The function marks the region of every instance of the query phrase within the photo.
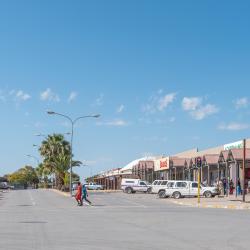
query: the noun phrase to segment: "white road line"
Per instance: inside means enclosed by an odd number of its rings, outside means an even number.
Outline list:
[[[36,204],[33,197],[32,196],[30,191],[28,191],[31,202],[34,207]]]

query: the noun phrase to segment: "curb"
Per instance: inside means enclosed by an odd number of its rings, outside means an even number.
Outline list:
[[[70,197],[70,194],[65,192],[60,191],[55,189],[48,189],[58,194],[66,197]]]
[[[93,193],[118,193],[123,191],[120,190],[88,190],[88,192]],[[69,193],[65,192],[55,189],[47,189],[50,190],[56,193],[66,197],[71,197]]]
[[[227,205],[215,204],[211,205],[207,204],[199,204],[187,203],[175,201],[170,201],[173,203],[179,205],[192,207],[203,208],[208,208],[223,209],[240,210],[250,210],[250,206],[245,206],[231,205]]]
[[[88,192],[93,193],[97,192],[100,193],[98,192],[103,193],[118,193],[123,191],[121,190],[88,190]]]

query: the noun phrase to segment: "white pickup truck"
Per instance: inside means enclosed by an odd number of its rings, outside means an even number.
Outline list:
[[[121,188],[124,192],[129,194],[139,192],[149,193],[151,190],[151,185],[149,184],[145,181],[138,179],[127,179],[123,178],[121,184]]]
[[[103,186],[92,182],[85,184],[86,188],[89,190],[102,190],[105,188]]]
[[[198,182],[186,181],[168,181],[167,186],[166,188],[158,193],[159,198],[174,197],[172,198],[178,199],[182,197],[194,197],[198,196]],[[204,185],[200,184],[200,195],[209,198],[213,197],[219,194],[218,188],[214,187],[205,187]]]
[[[157,194],[163,190],[165,190],[165,189],[167,186],[168,180],[156,180],[152,183],[151,188],[151,193],[153,194]]]

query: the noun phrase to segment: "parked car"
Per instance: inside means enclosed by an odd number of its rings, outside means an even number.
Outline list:
[[[0,185],[0,189],[6,190],[9,189],[9,185],[5,182],[1,182]]]
[[[143,192],[145,193],[150,192],[151,188],[151,185],[145,181],[138,179],[122,179],[121,186],[121,188],[124,192],[129,194],[137,192]]]
[[[168,181],[167,186],[166,188],[158,193],[159,198],[172,197],[176,199],[178,199],[182,197],[197,197],[198,195],[198,182],[186,181]],[[202,184],[200,184],[200,195],[209,198],[213,197],[219,194],[219,190],[215,187],[207,187]]]
[[[102,190],[105,188],[103,186],[95,183],[90,182],[92,183],[85,184],[85,185],[88,190]]]
[[[168,180],[156,180],[152,183],[151,188],[151,193],[156,194],[157,194],[161,191],[164,190],[164,192],[166,187],[167,187]]]

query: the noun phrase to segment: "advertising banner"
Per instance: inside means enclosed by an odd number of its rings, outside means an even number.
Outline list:
[[[236,149],[243,148],[243,141],[242,140],[240,141],[235,142],[228,144],[224,145],[224,150]]]
[[[160,171],[169,169],[169,157],[163,157],[165,158],[158,159],[154,161],[154,171]]]

